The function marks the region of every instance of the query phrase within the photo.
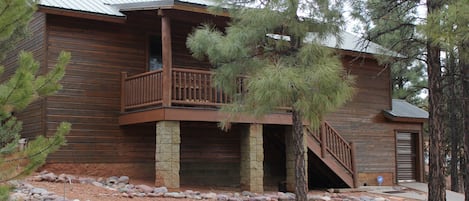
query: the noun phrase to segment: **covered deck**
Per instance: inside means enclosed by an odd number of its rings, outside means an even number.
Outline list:
[[[170,78],[165,78],[165,69],[157,70],[129,76],[123,71],[121,82],[121,115],[119,119],[120,125],[126,125],[131,124],[166,120],[189,121],[200,121],[217,122],[224,118],[228,118],[228,114],[219,113],[218,110],[221,105],[231,103],[232,97],[223,92],[223,90],[212,86],[212,80],[213,72],[206,70],[202,70],[179,68],[172,68],[170,74]],[[259,123],[268,124],[291,125],[291,114],[286,110],[279,110],[278,113],[274,113],[260,119],[247,115],[242,115],[232,119],[237,123]],[[243,91],[243,79],[241,76],[237,81],[239,92]]]

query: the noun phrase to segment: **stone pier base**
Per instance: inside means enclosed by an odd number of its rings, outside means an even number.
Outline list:
[[[179,176],[180,168],[180,145],[181,141],[180,134],[180,121],[161,121],[156,123],[156,138],[155,171],[155,186],[165,186],[171,189],[178,189],[180,186],[180,180]]]
[[[241,133],[241,174],[240,172],[241,179],[240,183],[242,191],[243,190],[260,193],[263,192],[263,177],[264,173],[263,168],[264,155],[263,144],[263,128],[262,124],[250,124],[247,129]]]

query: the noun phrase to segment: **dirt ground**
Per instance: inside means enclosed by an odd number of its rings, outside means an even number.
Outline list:
[[[123,197],[119,192],[107,189],[102,187],[98,187],[91,184],[80,184],[76,183],[68,184],[61,183],[43,182],[33,181],[31,177],[26,179],[26,181],[35,187],[43,188],[55,193],[60,196],[64,196],[70,200],[77,199],[81,201],[123,201],[127,200],[140,201],[161,201],[192,200],[190,199],[181,199],[167,198],[157,197],[159,198],[151,197],[135,197],[131,198]],[[381,197],[386,198],[392,201],[415,201],[411,199],[407,199],[391,196],[387,196],[375,194],[367,192],[349,192],[347,193],[340,193],[341,195],[345,195],[359,197],[363,196],[376,197]],[[182,191],[190,189],[195,191],[206,192],[224,193],[231,192],[235,192],[228,189],[219,190],[221,189],[213,189],[201,187],[187,187],[181,188],[181,192]],[[327,192],[323,191],[316,190],[308,192],[309,194],[318,195],[323,195]],[[137,180],[130,183],[137,184],[144,184],[151,185],[146,181],[139,181]]]

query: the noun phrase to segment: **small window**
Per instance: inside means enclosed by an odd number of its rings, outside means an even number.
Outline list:
[[[148,65],[149,71],[152,71],[157,70],[162,68],[162,46],[161,37],[159,36],[150,36],[149,41],[149,52]]]

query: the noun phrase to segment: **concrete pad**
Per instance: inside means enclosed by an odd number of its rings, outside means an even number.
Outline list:
[[[419,192],[413,191],[405,191],[404,187],[398,186],[363,186],[359,188],[361,189],[365,189],[369,192],[393,197],[393,200],[404,200],[409,199],[416,200],[420,200],[424,201],[428,199],[426,195]]]
[[[408,183],[401,183],[398,185],[413,189],[417,190],[428,193],[428,184],[424,183],[412,182]],[[459,193],[447,190],[446,191],[446,199],[449,201],[464,201],[464,194]]]

